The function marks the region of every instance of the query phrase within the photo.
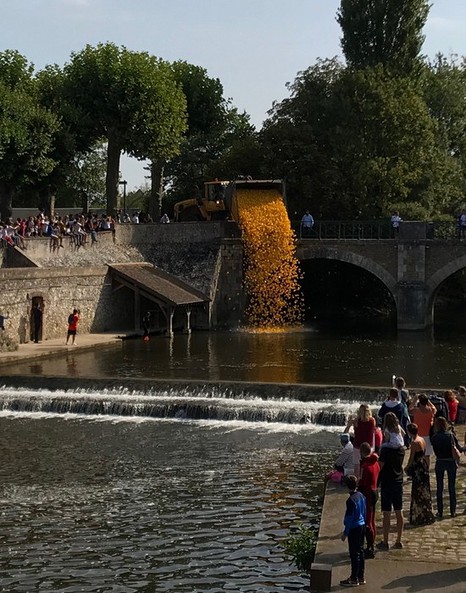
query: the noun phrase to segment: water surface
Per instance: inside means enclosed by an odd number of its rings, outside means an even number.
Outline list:
[[[385,329],[361,330],[356,327],[337,332],[313,328],[276,334],[258,334],[242,331],[220,332],[196,332],[190,335],[177,334],[172,338],[156,336],[146,343],[141,339],[125,340],[117,345],[85,352],[77,352],[65,347],[62,355],[10,365],[7,374],[64,375],[79,377],[108,377],[181,379],[262,382],[371,385],[388,387],[392,374],[403,375],[410,386],[448,388],[466,382],[466,330],[458,326],[453,332],[392,332]]]
[[[148,420],[4,413],[0,415],[1,476],[0,567],[0,590],[11,593],[39,591],[56,592],[216,592],[228,590],[246,592],[302,591],[308,581],[297,573],[283,555],[280,543],[293,525],[318,523],[323,470],[333,456],[334,434],[316,431],[315,427],[254,424]]]

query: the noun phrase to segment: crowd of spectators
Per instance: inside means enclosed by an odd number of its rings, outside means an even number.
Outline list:
[[[344,522],[345,528],[342,539],[348,538],[352,568],[350,577],[340,582],[342,586],[357,586],[365,583],[364,571],[366,559],[374,558],[376,552],[403,548],[402,537],[404,530],[403,501],[403,486],[405,474],[411,486],[409,521],[411,525],[427,525],[444,518],[444,483],[446,474],[448,489],[448,504],[452,520],[457,516],[456,474],[461,454],[466,452],[466,443],[460,444],[455,432],[455,424],[466,421],[466,386],[445,390],[442,395],[410,394],[402,377],[394,378],[394,383],[374,418],[369,404],[361,404],[356,415],[349,420],[340,438],[343,449],[336,462],[336,467],[327,476],[327,480],[346,482],[350,491]],[[376,544],[375,506],[380,493],[383,540]],[[354,495],[358,491],[364,501],[363,508],[355,522]],[[396,519],[396,541],[389,544],[390,526],[392,511]],[[435,454],[434,476],[435,480],[435,497],[431,492],[430,459]],[[436,504],[437,514],[433,510],[433,498]],[[364,539],[368,544],[364,550]],[[408,458],[405,464],[405,451]]]
[[[39,237],[50,237],[51,249],[56,250],[63,246],[63,240],[66,236],[78,247],[83,245],[90,239],[91,243],[96,243],[99,231],[109,231],[115,234],[115,224],[141,224],[154,223],[150,214],[142,211],[124,212],[119,208],[114,217],[104,214],[90,213],[71,214],[64,216],[57,216],[49,217],[42,209],[35,215],[16,219],[10,218],[3,222],[0,219],[0,247],[2,248],[8,245],[17,246],[23,249],[27,248],[24,238]],[[160,223],[170,223],[169,217],[165,214],[160,218]]]
[[[62,247],[64,238],[68,237],[72,244],[78,247],[83,245],[90,239],[92,243],[96,243],[99,232],[105,231],[115,233],[115,220],[106,214],[86,213],[72,215],[48,217],[42,210],[36,215],[25,218],[9,219],[5,222],[0,222],[0,243],[3,248],[7,245],[17,246],[26,249],[25,238],[44,237],[49,238],[52,250],[57,250]]]

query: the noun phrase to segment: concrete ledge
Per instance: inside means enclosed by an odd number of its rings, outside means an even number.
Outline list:
[[[311,580],[311,588],[316,591],[331,591],[332,573],[332,566],[328,564],[316,563],[312,563],[311,568],[310,576]]]

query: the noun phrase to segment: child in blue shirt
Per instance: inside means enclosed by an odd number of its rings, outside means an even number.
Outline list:
[[[350,587],[358,586],[366,583],[364,573],[365,573],[364,544],[366,512],[366,500],[364,495],[357,490],[357,478],[349,475],[346,479],[346,484],[349,490],[349,497],[346,502],[346,509],[344,519],[344,531],[341,537],[342,541],[348,538],[349,553],[351,561],[351,576],[347,579],[340,581],[340,585]]]

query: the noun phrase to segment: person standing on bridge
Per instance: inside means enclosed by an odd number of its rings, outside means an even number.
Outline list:
[[[313,228],[315,222],[313,217],[310,213],[308,209],[305,214],[303,216],[301,222],[301,236],[304,237],[306,236],[309,237]]]
[[[458,217],[458,236],[459,240],[465,239],[466,235],[466,210],[464,209],[463,209]]]
[[[400,216],[398,211],[396,211],[392,214],[391,219],[391,225],[393,233],[393,236],[396,238],[398,236],[399,232],[400,223],[403,222],[401,217]]]

